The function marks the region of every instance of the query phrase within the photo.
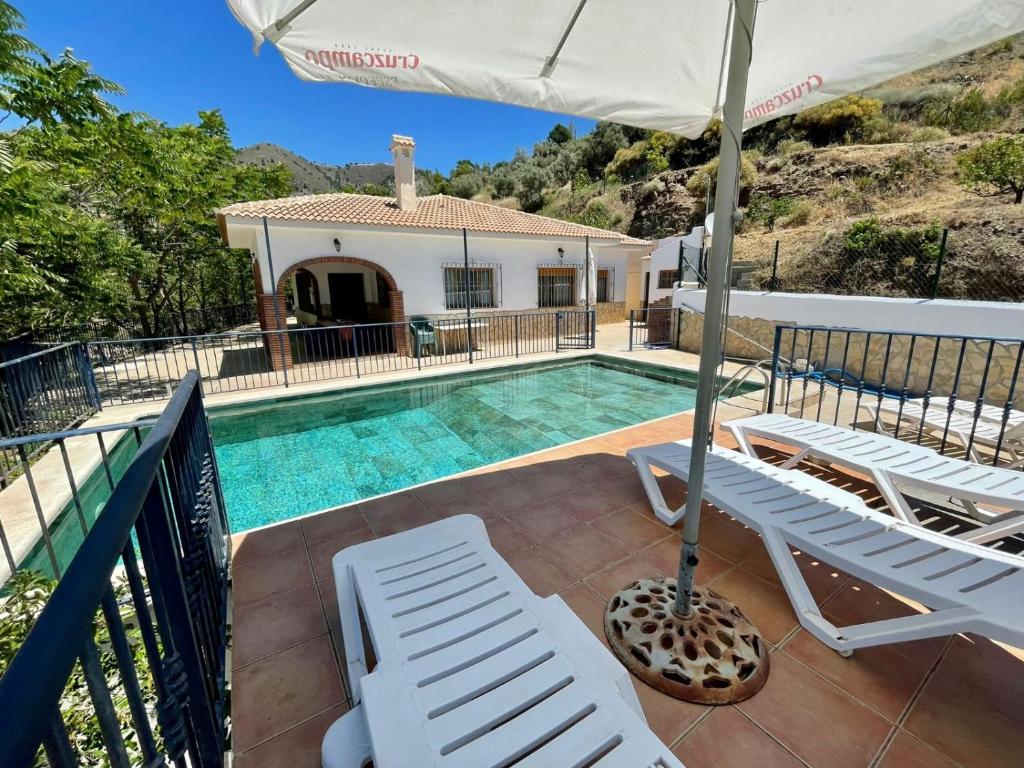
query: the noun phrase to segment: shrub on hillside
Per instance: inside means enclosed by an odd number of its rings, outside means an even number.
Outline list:
[[[826,278],[826,284],[836,286],[842,293],[856,293],[868,286],[881,295],[902,296],[919,296],[925,293],[932,279],[940,248],[941,230],[937,224],[924,227],[884,227],[877,218],[872,217],[852,224],[840,236],[831,238],[837,253],[832,274]]]
[[[775,154],[779,156],[786,157],[797,153],[812,150],[813,146],[810,142],[801,140],[787,139],[782,139],[777,145]]]
[[[1024,198],[1024,135],[1000,137],[983,143],[958,155],[957,160],[960,181],[968,189],[978,195],[1014,194],[1014,203],[1020,204]]]
[[[543,193],[550,181],[550,176],[543,169],[528,163],[516,177],[515,190],[515,195],[519,200],[524,211],[535,212],[543,206],[544,202]]]
[[[769,232],[773,231],[777,222],[791,213],[796,201],[791,197],[774,197],[764,192],[756,192],[751,195],[744,217],[751,222],[763,225]]]
[[[687,182],[686,187],[690,194],[702,199],[708,194],[709,184],[712,191],[716,188],[719,165],[719,158],[715,157],[696,170]],[[741,157],[740,170],[740,191],[751,188],[757,181],[758,176],[752,152],[744,152]]]
[[[910,133],[909,140],[912,143],[922,143],[942,140],[950,137],[949,132],[942,128],[937,126],[926,126],[915,129]]]
[[[853,143],[863,140],[870,126],[882,114],[882,101],[853,94],[805,110],[796,116],[793,124],[809,141],[818,146],[837,143]]]
[[[797,198],[794,202],[788,214],[784,216],[779,220],[778,225],[784,229],[803,226],[810,223],[815,211],[815,206],[811,201]]]

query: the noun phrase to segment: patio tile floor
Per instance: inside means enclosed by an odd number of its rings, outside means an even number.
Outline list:
[[[625,447],[689,436],[689,417],[678,416],[475,471],[471,474],[234,537],[233,727],[238,768],[317,768],[323,731],[351,705],[342,683],[343,657],[330,559],[336,551],[355,543],[454,514],[472,512],[484,518],[495,547],[539,595],[558,593],[603,643],[603,605],[611,593],[639,576],[674,574],[680,534],[653,518],[624,454]],[[786,768],[924,768],[1020,766],[1024,747],[1024,653],[972,635],[866,649],[845,660],[801,630],[757,534],[708,506],[702,524],[703,549],[698,581],[734,599],[759,626],[772,647],[772,672],[767,686],[753,698],[736,706],[709,708],[678,701],[634,681],[650,726],[689,768],[743,768],[752,765]],[[847,623],[907,614],[915,605],[806,557],[796,558],[829,617]],[[844,475],[829,478],[868,498],[877,495],[866,480]],[[670,477],[662,481],[670,503],[682,503],[686,489]]]

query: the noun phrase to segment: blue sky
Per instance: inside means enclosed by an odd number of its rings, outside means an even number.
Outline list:
[[[417,166],[449,171],[459,158],[493,162],[511,158],[517,147],[528,148],[545,137],[554,123],[571,119],[517,107],[423,94],[401,94],[352,86],[303,82],[293,76],[273,47],[265,44],[258,58],[253,55],[250,34],[235,21],[224,0],[11,0],[27,19],[27,36],[53,55],[70,46],[78,57],[90,61],[98,73],[122,84],[128,93],[114,100],[122,110],[140,111],[172,124],[194,120],[197,110],[220,108],[226,117],[236,147],[269,140],[316,161],[330,163],[389,161],[388,143],[392,133],[411,135],[417,140]],[[594,122],[573,117],[578,135],[591,130]]]

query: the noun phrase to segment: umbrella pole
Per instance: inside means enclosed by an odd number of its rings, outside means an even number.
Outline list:
[[[717,389],[717,376],[722,356],[723,309],[729,286],[729,268],[734,236],[736,204],[738,195],[743,116],[757,0],[733,0],[734,13],[729,61],[714,215],[714,231],[706,278],[706,301],[694,417],[691,457],[677,586],[673,612],[684,619],[693,614],[692,596],[694,575],[698,562],[698,543],[704,469],[713,426],[712,420]]]
[[[698,562],[698,537],[705,461],[710,442],[720,360],[723,311],[727,294],[737,192],[743,114],[756,0],[733,0],[732,39],[728,76],[711,256],[707,273],[707,291],[685,515],[678,578],[648,578],[632,582],[611,598],[605,612],[605,630],[611,649],[635,675],[657,689],[676,698],[702,704],[725,704],[739,702],[755,694],[767,680],[770,664],[767,647],[755,626],[728,600],[706,588],[694,589],[694,575]]]

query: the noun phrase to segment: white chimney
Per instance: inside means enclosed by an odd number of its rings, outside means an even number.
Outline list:
[[[393,154],[393,160],[396,202],[400,210],[415,210],[416,206],[415,170],[413,158],[415,143],[412,138],[393,134],[390,148]]]

